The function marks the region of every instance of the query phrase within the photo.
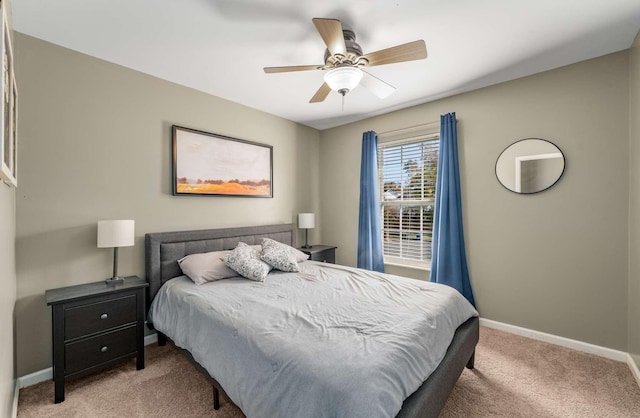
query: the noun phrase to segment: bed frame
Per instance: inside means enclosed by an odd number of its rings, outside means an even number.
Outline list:
[[[152,233],[145,234],[145,257],[146,277],[149,284],[147,302],[147,310],[161,286],[171,278],[183,275],[176,261],[189,254],[233,249],[240,241],[250,244],[260,244],[262,238],[269,238],[295,247],[297,230],[294,224],[276,225],[172,232]],[[475,347],[479,338],[479,319],[474,317],[469,319],[458,328],[444,358],[440,364],[424,383],[411,395],[405,400],[397,417],[402,418],[417,417],[426,418],[437,417],[465,366],[471,370],[474,366]],[[185,356],[210,380],[213,386],[213,409],[219,409],[219,392],[225,390],[201,365],[196,362],[187,350],[180,349]],[[158,344],[165,345],[167,337],[158,332]]]

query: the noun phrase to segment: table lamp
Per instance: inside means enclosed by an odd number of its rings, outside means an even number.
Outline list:
[[[124,278],[118,277],[117,269],[118,269],[118,247],[134,246],[135,224],[135,220],[107,220],[103,221],[98,221],[97,248],[114,248],[113,277],[106,279],[106,283],[111,284],[120,284],[124,282]]]
[[[315,217],[314,213],[299,213],[298,216],[298,228],[305,229],[305,243],[301,248],[309,248],[312,247],[308,245],[308,229],[315,228]]]

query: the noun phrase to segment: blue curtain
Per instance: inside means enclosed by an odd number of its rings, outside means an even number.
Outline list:
[[[380,218],[380,204],[378,182],[377,155],[377,136],[374,131],[363,132],[360,186],[360,192],[358,238],[357,267],[380,272],[384,271],[382,248]]]
[[[461,196],[457,141],[456,118],[454,112],[441,116],[439,157],[437,175],[432,248],[432,263],[430,277],[430,281],[448,285],[456,289],[471,303],[475,306],[475,301],[470,283],[465,249],[462,218]]]

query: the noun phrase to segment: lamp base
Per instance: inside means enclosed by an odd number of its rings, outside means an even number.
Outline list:
[[[105,280],[105,284],[106,283],[109,285],[114,285],[123,284],[124,282],[124,278],[120,277],[113,277]]]
[[[301,246],[301,248],[306,249],[313,247],[308,244],[308,228],[305,228],[305,244]]]

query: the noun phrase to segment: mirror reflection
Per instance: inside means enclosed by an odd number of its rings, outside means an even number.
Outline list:
[[[549,188],[555,184],[563,174],[565,166],[565,160],[562,151],[554,144],[546,140],[537,138],[528,138],[513,143],[502,152],[496,161],[496,175],[501,184],[506,188],[517,193],[528,194],[540,192]]]

